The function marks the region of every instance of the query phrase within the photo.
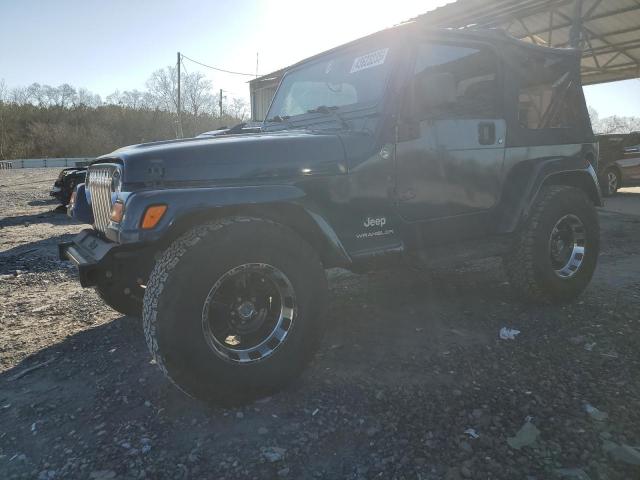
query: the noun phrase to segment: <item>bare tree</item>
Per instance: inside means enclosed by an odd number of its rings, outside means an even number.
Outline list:
[[[237,119],[242,122],[248,117],[248,106],[246,101],[243,98],[233,97],[227,106],[227,111],[228,115]]]
[[[148,91],[145,91],[142,100],[141,104],[142,108],[149,110],[161,110],[161,105],[156,97]]]
[[[133,109],[139,109],[145,106],[145,97],[146,93],[135,89],[134,90],[121,92],[117,90],[106,97],[107,104],[118,105]]]
[[[7,101],[8,97],[8,93],[9,91],[4,79],[0,79],[0,103],[4,103]]]
[[[65,83],[57,87],[58,93],[58,106],[63,108],[67,108],[71,106],[75,103],[75,99],[77,94],[76,90],[69,84]]]
[[[146,83],[147,88],[149,92],[155,99],[157,104],[162,106],[163,109],[172,112],[177,112],[177,71],[175,67],[169,66],[162,69],[156,70]]]
[[[7,87],[4,79],[1,79],[0,82],[0,159],[4,159],[5,157],[4,153],[6,140],[6,133],[5,110],[5,104],[8,99],[8,87]]]
[[[640,130],[640,118],[636,117],[623,117],[615,115],[601,119],[594,130],[598,133],[604,134],[625,133],[629,133]]]
[[[27,87],[10,88],[0,79],[0,159],[34,156],[96,155],[124,145],[171,138],[177,134],[177,70],[172,66],[157,71],[150,77],[144,90],[116,91],[106,97],[107,108],[96,108],[103,105],[101,97],[86,89],[64,84],[55,87],[45,84],[33,83]],[[196,135],[202,132],[243,121],[248,115],[248,108],[244,99],[224,96],[224,115],[219,114],[217,91],[201,72],[184,73],[181,84],[183,108],[182,129],[187,135]]]
[[[622,134],[640,131],[640,117],[625,117],[616,115],[603,118],[600,118],[597,111],[593,107],[588,107],[589,115],[592,125],[593,131],[598,134]]]
[[[60,106],[60,94],[59,90],[55,87],[50,86],[46,84],[42,86],[42,90],[45,101],[45,105],[51,107],[56,106]]]
[[[596,127],[599,123],[599,113],[592,106],[588,106],[587,109],[588,109],[588,113],[590,120],[592,126],[594,130],[594,132]]]
[[[108,105],[123,105],[124,103],[123,99],[122,94],[119,90],[117,90],[112,93],[108,95],[107,95],[105,100]]]
[[[197,117],[200,114],[215,105],[215,99],[211,93],[212,85],[210,81],[205,78],[204,74],[197,72],[184,75],[182,90],[185,110]]]
[[[21,105],[29,102],[29,94],[28,89],[21,87],[17,87],[11,89],[9,93],[9,99],[11,103],[17,104]]]
[[[123,92],[122,96],[124,105],[130,108],[135,109],[139,109],[142,105],[144,98],[144,93],[136,89],[132,90]]]
[[[27,88],[27,92],[29,100],[38,106],[46,106],[46,98],[44,88],[38,83],[33,83]]]
[[[74,99],[74,106],[97,107],[101,105],[102,101],[100,95],[94,94],[85,88],[79,88],[76,96]]]

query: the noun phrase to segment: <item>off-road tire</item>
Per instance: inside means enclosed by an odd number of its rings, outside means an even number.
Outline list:
[[[620,172],[615,168],[611,167],[606,169],[602,176],[601,189],[603,196],[608,197],[615,195],[620,187],[621,183],[621,179]],[[612,185],[609,178],[610,173],[616,176],[615,186]]]
[[[150,276],[144,298],[143,323],[147,344],[156,363],[175,385],[188,394],[204,401],[227,405],[245,403],[278,390],[298,375],[312,356],[323,333],[325,323],[322,317],[326,305],[327,287],[324,269],[314,249],[293,231],[287,227],[265,219],[246,217],[230,217],[212,221],[195,227],[173,242],[157,262]],[[202,309],[210,289],[224,275],[236,266],[251,263],[270,264],[285,274],[294,288],[297,306],[295,318],[286,340],[269,356],[256,362],[241,364],[223,359],[208,345],[203,332]]]
[[[564,302],[574,299],[585,289],[592,277],[595,269],[599,252],[599,220],[594,206],[583,191],[573,186],[546,186],[541,189],[525,224],[518,233],[510,252],[504,259],[505,268],[511,284],[524,299],[541,303]],[[565,215],[574,215],[582,221],[586,235],[586,244],[584,258],[581,266],[571,278],[560,278],[555,272],[549,255],[549,238],[555,223]]]
[[[138,296],[125,293],[125,287],[112,283],[108,283],[104,282],[97,285],[95,289],[99,297],[111,308],[122,314],[138,318],[142,317],[142,293],[138,292]],[[141,287],[134,287],[135,290]]]

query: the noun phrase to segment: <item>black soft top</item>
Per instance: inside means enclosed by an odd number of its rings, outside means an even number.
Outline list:
[[[289,67],[287,71],[293,70],[301,65],[321,59],[325,56],[370,42],[376,42],[387,38],[390,44],[402,41],[403,37],[418,36],[442,42],[476,42],[490,45],[501,58],[504,72],[503,99],[503,114],[509,126],[506,142],[506,146],[520,146],[593,143],[594,139],[589,117],[581,86],[580,69],[581,51],[575,49],[546,47],[518,39],[499,29],[486,29],[476,28],[452,29],[425,27],[418,21],[412,21],[371,34],[308,58]],[[570,81],[565,94],[553,98],[558,104],[555,108],[560,111],[570,109],[573,113],[572,122],[560,128],[546,128],[530,129],[520,125],[518,108],[520,91],[533,82],[545,82],[544,75],[552,70],[568,73]]]
[[[453,41],[458,40],[473,40],[492,44],[498,48],[502,47],[512,51],[520,49],[537,52],[542,55],[566,57],[569,62],[580,61],[582,51],[570,48],[547,47],[518,39],[501,29],[485,28],[476,28],[456,29],[425,27],[421,25],[419,21],[411,21],[379,31],[333,48],[307,58],[290,66],[286,70],[294,69],[298,66],[336,52],[385,37],[393,37],[411,32],[428,36],[436,39]]]

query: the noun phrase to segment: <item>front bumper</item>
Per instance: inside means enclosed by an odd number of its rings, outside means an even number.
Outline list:
[[[59,256],[61,260],[70,260],[78,266],[80,283],[82,287],[88,287],[95,286],[99,278],[111,271],[112,265],[112,251],[118,247],[118,244],[106,241],[99,237],[95,230],[85,229],[75,236],[72,241],[59,244]]]
[[[62,189],[60,186],[56,185],[54,185],[51,189],[49,193],[50,196],[60,200],[62,198],[63,192],[62,194]]]

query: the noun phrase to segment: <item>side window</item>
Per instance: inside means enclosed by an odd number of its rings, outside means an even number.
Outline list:
[[[580,103],[579,86],[562,60],[537,57],[533,55],[523,60],[521,67],[521,74],[518,98],[518,121],[521,127],[529,129],[568,128],[576,125],[580,119],[579,109]]]
[[[460,46],[429,43],[430,44],[420,44],[414,69],[417,101],[421,103],[429,116],[446,116],[450,118],[494,118],[500,115],[500,99],[497,81],[497,58],[491,50],[480,47]]]

